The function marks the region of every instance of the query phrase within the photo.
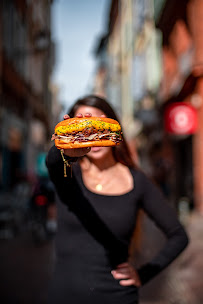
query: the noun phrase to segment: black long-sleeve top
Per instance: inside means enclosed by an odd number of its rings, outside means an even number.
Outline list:
[[[67,303],[73,304],[85,303],[90,304],[109,303],[124,304],[137,303],[138,296],[136,286],[123,287],[113,277],[110,271],[120,263],[127,261],[130,241],[136,224],[137,214],[141,207],[166,236],[166,241],[164,246],[151,261],[139,268],[138,271],[142,284],[146,283],[168,266],[184,249],[188,243],[188,239],[184,229],[177,218],[175,211],[167,204],[161,192],[140,170],[130,169],[134,183],[133,190],[122,195],[104,195],[91,192],[84,184],[79,163],[73,165],[72,178],[69,171],[67,178],[63,174],[63,162],[59,150],[52,146],[47,157],[47,165],[50,176],[55,186],[60,199],[66,206],[59,220],[59,227],[57,245],[57,258],[55,280],[53,284],[50,303],[66,303],[68,297]]]

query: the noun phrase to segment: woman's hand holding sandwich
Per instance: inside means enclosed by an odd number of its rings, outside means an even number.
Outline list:
[[[84,117],[82,113],[78,113],[74,118],[70,118],[69,115],[64,115],[64,120],[58,123],[55,127],[55,132],[52,136],[52,140],[55,140],[55,145],[59,150],[65,151],[65,155],[72,157],[80,157],[86,155],[91,149],[91,147],[110,147],[114,146],[119,145],[122,140],[122,136],[121,127],[119,123],[114,119],[108,118],[104,115],[96,116],[93,117],[91,113],[86,113],[85,111]]]

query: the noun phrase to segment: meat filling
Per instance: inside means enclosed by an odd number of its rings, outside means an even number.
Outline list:
[[[76,141],[81,142],[90,141],[94,141],[102,139],[105,139],[110,140],[116,143],[118,143],[123,140],[122,139],[121,133],[115,133],[111,132],[108,130],[99,131],[96,129],[92,127],[90,128],[85,128],[83,131],[79,132],[75,132],[58,135],[59,134],[53,134],[51,140],[60,139],[70,142],[74,142]]]

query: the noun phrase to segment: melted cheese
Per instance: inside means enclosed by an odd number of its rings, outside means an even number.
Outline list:
[[[113,124],[101,121],[93,120],[88,120],[80,123],[79,124],[75,123],[69,125],[63,126],[59,126],[59,127],[55,129],[55,133],[59,135],[63,133],[70,133],[74,131],[79,132],[85,129],[85,128],[92,127],[96,128],[99,132],[100,131],[107,129],[113,132],[118,132],[121,130],[121,126],[118,124]]]

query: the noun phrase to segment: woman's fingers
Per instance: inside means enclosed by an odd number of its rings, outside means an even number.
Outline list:
[[[80,113],[79,112],[76,116],[76,117],[81,118],[84,116]]]
[[[123,286],[132,286],[133,285],[138,287],[141,285],[139,284],[133,279],[129,279],[127,280],[120,280],[119,284]]]
[[[67,114],[66,113],[63,117],[64,120],[69,119],[71,117]]]
[[[124,286],[128,286],[132,285],[137,286],[141,286],[141,282],[139,276],[137,272],[134,268],[133,266],[126,262],[126,263],[119,264],[116,269],[111,272],[114,278],[118,280],[119,280],[120,285]]]
[[[141,286],[141,284],[140,280],[138,276],[132,274],[132,272],[126,273],[126,274],[118,272],[119,271],[113,271],[111,272],[114,278],[114,279],[119,280],[119,284],[123,286],[128,286],[133,285],[139,287]]]
[[[71,117],[67,114],[66,113],[63,117],[64,120],[68,119]],[[84,117],[90,117],[93,115],[90,113],[86,113],[85,112]],[[78,113],[76,116],[76,117],[81,118],[83,117],[83,114],[82,113]]]
[[[115,271],[113,271],[111,272],[114,278],[117,279],[125,279],[129,278],[129,274],[127,273],[123,273]]]
[[[83,116],[86,117],[90,117],[93,115],[90,113],[85,113],[84,115],[81,113],[80,113],[76,114],[77,119],[78,118],[82,118]]]
[[[91,113],[87,113],[83,116],[88,117],[92,117],[92,114]]]
[[[118,267],[116,270],[112,270],[115,271],[117,273],[124,274],[128,274],[130,272],[134,272],[134,269],[129,268],[125,267],[127,268],[122,268],[118,269]]]

